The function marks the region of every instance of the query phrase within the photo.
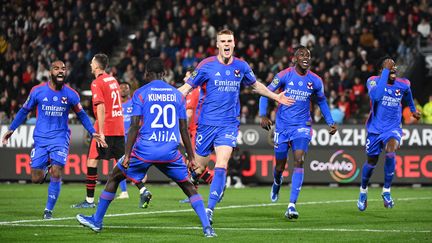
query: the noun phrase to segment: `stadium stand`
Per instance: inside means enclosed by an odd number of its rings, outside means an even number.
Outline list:
[[[113,64],[110,72],[120,80],[130,82],[135,89],[144,83],[144,64],[151,56],[160,56],[168,67],[166,79],[171,85],[181,86],[184,71],[206,57],[215,54],[215,37],[217,30],[227,26],[235,32],[236,44],[236,55],[249,62],[260,82],[269,83],[275,74],[290,65],[294,47],[304,43],[311,51],[313,59],[312,70],[322,77],[327,96],[334,106],[344,113],[343,123],[363,123],[368,112],[368,104],[364,85],[367,78],[376,72],[375,63],[381,56],[388,55],[396,59],[402,73],[409,72],[419,53],[432,49],[432,35],[431,30],[432,4],[426,0],[371,1],[327,0],[235,1],[181,0],[175,1],[101,0],[97,1],[69,0],[58,1],[38,0],[9,1],[1,0],[0,35],[0,121],[7,124],[24,102],[32,86],[47,80],[49,65],[54,59],[62,59],[68,65],[70,85],[80,91],[88,90],[91,79],[89,67],[90,60],[95,53],[104,52],[112,56]],[[241,123],[257,123],[258,97],[245,88],[241,97]],[[414,97],[428,86],[424,84],[413,87]],[[430,92],[420,99],[420,104],[426,104]],[[91,111],[89,101],[84,99],[83,104],[87,111]],[[323,119],[317,114],[314,121],[320,123]],[[269,112],[274,114],[274,104]]]

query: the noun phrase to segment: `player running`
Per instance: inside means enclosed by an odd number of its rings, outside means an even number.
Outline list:
[[[421,118],[421,113],[417,111],[413,101],[409,80],[404,78],[400,78],[396,76],[397,68],[393,60],[389,58],[384,58],[380,65],[380,76],[372,76],[367,81],[368,92],[371,102],[371,110],[366,124],[366,128],[368,133],[366,143],[367,162],[363,164],[362,176],[359,199],[358,198],[357,206],[360,211],[366,210],[367,206],[367,196],[369,180],[378,161],[380,153],[385,149],[384,176],[384,182],[382,196],[385,208],[394,208],[394,203],[390,191],[395,169],[395,162],[396,150],[399,148],[402,135],[401,121],[402,111],[401,101],[406,101],[414,118],[418,120]]]
[[[48,188],[48,195],[45,209],[43,215],[43,219],[51,219],[54,208],[60,193],[62,176],[63,169],[66,163],[69,150],[71,132],[68,126],[68,120],[69,110],[71,109],[75,112],[85,128],[91,135],[99,147],[101,145],[106,146],[103,136],[97,133],[93,127],[89,118],[83,109],[80,103],[80,98],[77,92],[63,83],[66,77],[66,65],[61,61],[57,60],[52,63],[50,73],[50,79],[47,83],[43,83],[32,88],[27,100],[17,114],[10,126],[8,131],[3,137],[3,144],[7,144],[8,140],[16,129],[24,122],[28,113],[37,107],[37,120],[33,136],[34,142],[34,146],[31,152],[31,175],[33,183],[43,183],[47,174],[50,173],[50,182]]]
[[[88,227],[97,232],[101,231],[104,216],[109,205],[114,198],[116,190],[120,182],[127,177],[134,182],[140,182],[146,174],[149,168],[153,165],[166,175],[177,183],[189,198],[192,206],[200,219],[205,237],[212,237],[216,236],[207,218],[202,198],[197,192],[194,186],[188,179],[188,170],[178,149],[181,138],[185,146],[189,161],[194,162],[194,156],[187,128],[185,101],[181,93],[162,80],[164,73],[163,62],[158,58],[151,58],[146,65],[146,76],[151,82],[137,90],[133,96],[133,110],[130,129],[128,135],[125,155],[117,164],[110,176],[104,190],[101,194],[98,206],[95,214],[91,216],[76,215],[77,220],[83,225]],[[142,126],[139,125],[142,120]]]
[[[236,145],[239,123],[239,119],[240,103],[239,98],[241,85],[252,86],[255,92],[261,95],[267,96],[275,100],[284,105],[290,105],[295,101],[281,93],[277,95],[269,91],[262,83],[257,82],[253,72],[246,62],[233,56],[235,44],[233,31],[225,29],[217,33],[217,45],[219,54],[205,59],[200,63],[185,84],[178,89],[186,96],[191,90],[199,86],[201,87],[200,98],[198,105],[197,112],[198,119],[197,124],[196,144],[195,148],[196,166],[195,172],[199,175],[203,173],[208,163],[210,153],[214,150],[216,154],[216,162],[213,180],[210,186],[210,190],[207,209],[207,214],[211,223],[213,222],[213,211],[223,191],[225,185],[227,165],[233,149]]]
[[[278,73],[274,78],[272,82],[267,88],[273,91],[280,90],[284,91],[288,97],[295,99],[297,101],[291,106],[279,106],[276,115],[276,122],[274,134],[274,152],[276,160],[276,164],[273,171],[274,179],[270,195],[271,201],[276,202],[279,197],[279,193],[283,178],[282,175],[288,160],[288,152],[291,147],[294,157],[294,167],[292,176],[290,202],[284,216],[289,219],[297,219],[299,215],[296,209],[296,203],[302,186],[304,175],[304,157],[307,152],[312,133],[311,123],[312,123],[310,108],[311,99],[314,95],[326,122],[329,126],[329,132],[332,136],[337,130],[331,115],[324,93],[324,89],[322,79],[317,75],[309,70],[311,59],[310,51],[305,46],[299,46],[295,51],[295,55],[294,59],[295,67],[288,68]],[[261,126],[269,131],[272,122],[267,116],[267,107],[268,99],[261,96],[259,104],[259,114],[261,118]]]

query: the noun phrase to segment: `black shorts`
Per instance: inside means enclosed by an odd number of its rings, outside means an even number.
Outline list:
[[[113,158],[117,160],[118,160],[124,155],[125,147],[125,140],[124,136],[107,136],[106,135],[105,140],[108,145],[108,147],[107,148],[97,147],[96,140],[92,139],[89,149],[88,158],[91,159],[95,159],[102,160],[100,159],[108,160]]]

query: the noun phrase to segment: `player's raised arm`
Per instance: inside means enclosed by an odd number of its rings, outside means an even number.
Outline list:
[[[180,87],[179,86],[178,91],[180,91],[181,92],[183,96],[187,96],[187,94],[188,94],[192,91],[193,87],[190,84],[186,83],[184,84]]]
[[[393,60],[391,59],[385,59],[382,64],[382,69],[381,74],[375,87],[370,83],[368,86],[370,97],[375,101],[379,101],[385,93],[385,87],[387,84],[391,70],[395,68],[395,64]]]
[[[274,100],[280,103],[281,104],[289,106],[295,103],[295,100],[290,97],[285,96],[285,91],[278,94],[276,94],[270,90],[260,82],[256,81],[252,86],[255,92],[263,96],[265,96]]]

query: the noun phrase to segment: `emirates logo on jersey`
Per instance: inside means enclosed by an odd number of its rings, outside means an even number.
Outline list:
[[[311,82],[307,82],[307,88],[309,89],[313,89],[313,83]]]
[[[395,95],[398,96],[402,95],[401,94],[400,89],[396,89],[395,91]]]
[[[67,97],[61,97],[61,103],[63,104],[67,104],[68,102]]]
[[[234,76],[236,77],[240,77],[240,70],[234,70]]]

